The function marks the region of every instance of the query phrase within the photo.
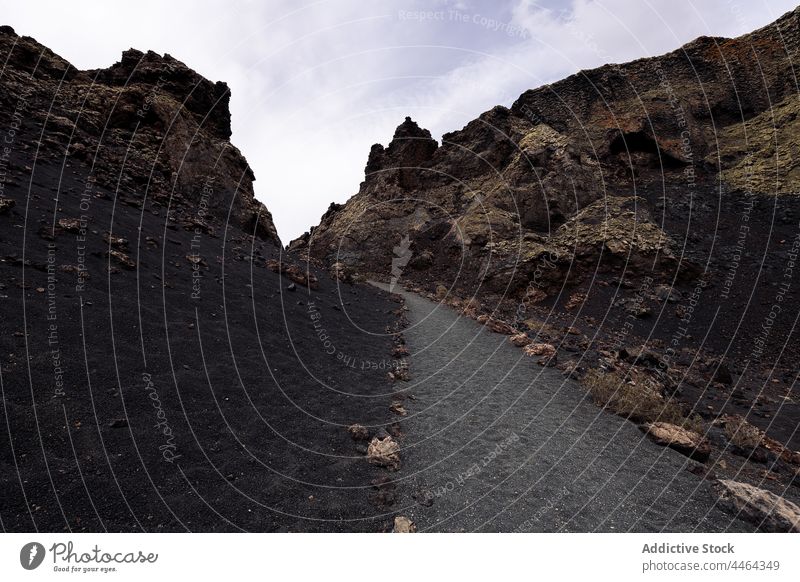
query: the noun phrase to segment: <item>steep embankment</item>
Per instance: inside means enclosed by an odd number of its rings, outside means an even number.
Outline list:
[[[253,198],[251,169],[229,140],[228,88],[208,81],[171,57],[129,50],[108,70],[79,71],[38,43],[0,27],[0,132],[3,136],[0,205],[0,375],[3,405],[0,435],[0,525],[12,531],[382,530],[392,518],[370,501],[371,481],[381,474],[356,449],[345,427],[355,422],[378,427],[390,421],[387,370],[363,364],[390,362],[394,342],[385,332],[396,320],[397,303],[371,289],[336,282],[323,273],[308,273],[282,252],[268,211]]]

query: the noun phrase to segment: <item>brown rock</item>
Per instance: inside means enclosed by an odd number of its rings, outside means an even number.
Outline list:
[[[523,333],[519,333],[509,337],[509,341],[514,345],[518,347],[524,347],[532,343],[533,340],[526,335],[528,334]]]
[[[473,297],[464,303],[464,306],[462,310],[462,313],[467,316],[473,318],[477,318],[481,307],[481,304],[479,300]]]
[[[758,526],[760,530],[768,532],[800,532],[800,507],[793,503],[769,491],[744,483],[727,480],[719,480],[714,489],[719,497],[719,503],[742,518]]]
[[[401,358],[406,357],[410,355],[410,353],[407,347],[403,345],[399,345],[394,348],[391,355],[395,358]]]
[[[298,285],[314,289],[318,289],[318,280],[309,270],[293,264],[286,264],[274,259],[269,259],[265,266],[270,270],[285,276]]]
[[[583,304],[583,302],[587,299],[587,295],[585,293],[577,292],[572,294],[571,294],[568,300],[565,304],[565,309],[573,309]]]
[[[108,254],[119,264],[126,269],[131,270],[136,269],[136,263],[126,254],[120,251],[116,250],[111,250]]]
[[[493,332],[508,335],[513,335],[518,332],[511,325],[485,314],[478,317],[477,321],[485,326]]]
[[[525,302],[528,304],[536,304],[542,301],[547,298],[547,294],[542,290],[535,287],[531,287],[527,289],[525,296]]]
[[[358,441],[365,441],[369,439],[369,432],[367,428],[362,425],[356,423],[349,426],[347,430],[353,440]]]
[[[523,350],[526,355],[531,356],[542,356],[551,357],[556,354],[556,348],[552,344],[544,343],[532,343],[526,346],[525,346]]]
[[[73,233],[79,233],[81,226],[80,220],[76,218],[62,218],[58,220],[58,225],[62,230]]]
[[[394,524],[393,528],[392,533],[415,533],[417,530],[416,525],[408,518],[404,516],[396,516],[394,520]]]
[[[699,462],[706,462],[710,455],[711,450],[709,445],[701,435],[695,432],[676,425],[664,422],[654,422],[639,427],[657,444],[671,448]]]
[[[107,232],[104,236],[104,241],[108,243],[111,246],[120,250],[126,249],[128,245],[128,240],[122,237],[118,236],[112,234]]]
[[[399,445],[390,435],[382,439],[377,437],[373,437],[369,444],[367,451],[367,459],[370,463],[387,468],[391,470],[397,470],[400,464]]]
[[[390,410],[395,414],[401,416],[407,416],[407,411],[404,407],[402,403],[398,402],[393,402],[390,406]]]

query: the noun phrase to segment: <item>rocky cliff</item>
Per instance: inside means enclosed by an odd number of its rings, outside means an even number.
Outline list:
[[[327,262],[344,261],[359,270],[389,275],[394,246],[408,233],[412,251],[433,239],[439,246],[435,259],[454,267],[466,262],[481,272],[481,282],[496,292],[519,293],[544,261],[557,254],[560,268],[550,279],[556,290],[571,267],[570,278],[584,278],[586,269],[574,270],[576,261],[646,260],[668,273],[682,273],[683,264],[672,256],[680,241],[661,230],[663,206],[686,204],[686,195],[696,188],[717,189],[721,197],[730,191],[783,194],[796,192],[797,162],[776,132],[790,136],[797,134],[797,83],[792,62],[797,56],[799,11],[795,10],[767,27],[736,39],[702,37],[667,55],[578,73],[560,82],[523,93],[510,109],[498,106],[437,143],[408,117],[398,128],[389,146],[374,145],[369,155],[365,179],[358,193],[341,208],[333,206],[318,226],[291,245]],[[612,209],[624,203],[612,198],[623,197],[642,210],[618,217],[616,228],[590,241],[573,241],[571,235],[576,224],[601,220],[593,205],[604,215],[609,198]],[[654,204],[634,197],[647,192]]]
[[[254,174],[241,154],[229,141],[231,134],[229,104],[230,91],[224,82],[211,83],[172,56],[134,50],[125,51],[120,61],[105,70],[81,71],[30,37],[18,36],[9,26],[0,27],[0,52],[6,56],[0,82],[0,124],[15,128],[15,135],[40,138],[10,146],[5,161],[13,166],[14,151],[32,147],[38,164],[59,164],[72,173],[88,171],[95,185],[112,191],[118,202],[145,209],[160,208],[169,213],[170,222],[184,227],[223,230],[228,221],[248,232],[280,244],[270,213],[253,195]]]

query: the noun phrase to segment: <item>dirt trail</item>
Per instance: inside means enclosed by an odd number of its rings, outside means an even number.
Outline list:
[[[402,509],[424,531],[746,531],[752,527],[716,507],[708,483],[688,471],[694,462],[673,451],[653,444],[631,423],[602,411],[584,398],[585,391],[555,370],[542,368],[507,341],[507,337],[489,332],[472,320],[414,294],[404,292],[410,324],[404,335],[411,353],[411,378],[404,431],[403,467],[399,476],[405,482]]]

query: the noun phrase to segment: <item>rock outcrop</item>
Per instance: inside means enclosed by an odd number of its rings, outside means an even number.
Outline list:
[[[253,197],[254,174],[241,154],[229,141],[231,134],[229,103],[230,92],[225,82],[212,83],[172,56],[127,49],[119,62],[106,69],[81,71],[30,37],[20,37],[8,26],[0,28],[0,51],[7,56],[0,80],[0,110],[4,127],[17,125],[28,134],[41,134],[36,160],[81,167],[89,173],[94,187],[112,190],[120,203],[147,208],[160,207],[169,213],[170,221],[185,228],[224,231],[228,220],[244,231],[280,243],[269,211]]]
[[[428,132],[406,117],[388,146],[374,145],[369,155],[365,179],[358,193],[344,205],[332,205],[320,224],[290,245],[329,265],[339,261],[368,274],[390,276],[395,245],[408,236],[413,256],[432,252],[433,261],[411,261],[402,275],[409,280],[425,281],[424,271],[434,271],[449,284],[519,297],[527,282],[547,264],[557,267],[550,272],[551,295],[564,280],[583,281],[598,267],[633,260],[651,267],[663,279],[697,277],[698,269],[687,256],[676,258],[674,241],[662,231],[659,213],[665,205],[682,206],[688,193],[699,187],[714,188],[719,179],[726,190],[776,193],[795,192],[796,160],[773,135],[775,116],[781,117],[780,135],[797,135],[797,89],[792,60],[797,58],[799,13],[797,9],[771,25],[737,39],[702,37],[667,55],[581,72],[557,83],[523,93],[510,109],[498,105],[458,131],[444,135],[440,146]],[[678,191],[665,191],[664,183],[675,186]],[[641,190],[654,194],[647,199],[638,195]]]
[[[457,131],[443,135],[440,144],[408,117],[399,127],[388,146],[373,145],[359,191],[344,204],[332,204],[318,225],[290,245],[327,269],[342,264],[356,275],[383,280],[453,306],[472,318],[482,317],[521,346],[530,341],[556,346],[564,372],[576,377],[593,368],[646,374],[658,397],[711,420],[723,413],[745,415],[791,450],[800,448],[796,425],[800,408],[784,399],[800,362],[800,343],[794,323],[800,295],[794,282],[777,289],[793,272],[800,241],[797,224],[800,213],[800,166],[795,155],[800,117],[795,65],[800,47],[800,7],[767,26],[735,39],[702,37],[666,55],[586,71],[522,94],[510,107],[496,106]],[[646,345],[650,358],[614,358],[631,345]],[[769,331],[755,339],[749,332],[768,325]],[[720,374],[718,364],[724,354],[728,375]],[[785,307],[780,317],[773,317],[777,301]],[[763,410],[750,414],[756,399]]]

